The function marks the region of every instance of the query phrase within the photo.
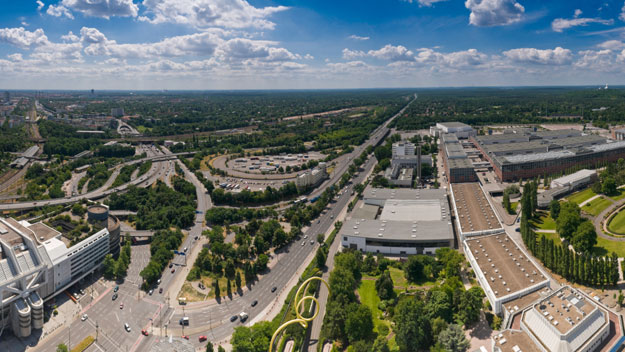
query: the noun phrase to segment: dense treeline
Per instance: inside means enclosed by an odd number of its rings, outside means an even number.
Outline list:
[[[135,153],[135,148],[131,146],[125,146],[116,144],[116,145],[103,146],[99,148],[95,151],[95,155],[103,157],[114,157],[121,158],[133,156]]]
[[[126,165],[121,169],[119,174],[111,186],[113,188],[127,183],[131,181],[131,177],[133,172],[137,169],[138,164],[133,164],[129,165]]]
[[[234,206],[253,205],[273,203],[294,198],[295,197],[300,194],[305,193],[306,190],[298,190],[294,182],[290,182],[277,189],[276,189],[268,185],[264,191],[251,191],[245,189],[237,193],[231,192],[227,192],[222,188],[214,188],[211,195],[212,201],[216,204],[222,204]]]
[[[521,200],[522,214],[520,229],[523,241],[532,254],[541,261],[549,269],[568,280],[579,284],[601,286],[616,285],[619,277],[617,254],[613,253],[605,256],[594,255],[591,250],[596,241],[596,235],[593,224],[589,221],[581,219],[579,213],[579,208],[576,203],[567,202],[560,206],[556,206],[553,202],[551,207],[552,215],[556,216],[556,223],[558,234],[567,241],[560,243],[541,235],[536,234],[529,224],[529,220],[535,216],[537,207],[535,202],[536,196],[537,183],[533,181],[525,184]],[[568,243],[573,244],[574,250],[569,248]]]
[[[44,148],[44,153],[50,156],[56,154],[67,156],[72,156],[103,143],[101,137],[95,137],[89,134],[80,134],[76,132],[78,129],[71,125],[44,120],[39,122],[39,131],[42,137],[47,139]]]
[[[89,181],[87,187],[88,191],[92,191],[97,189],[103,186],[111,176],[112,172],[108,170],[107,166],[101,163],[100,164],[92,165],[87,171],[86,177]]]
[[[244,208],[235,208],[213,207],[206,211],[206,219],[209,224],[220,225],[233,224],[241,222],[245,220],[250,221],[254,219],[262,219],[268,217],[274,217],[278,215],[275,210],[268,208],[263,208],[253,209],[242,207]]]
[[[145,268],[140,272],[140,276],[144,279],[143,288],[146,289],[153,286],[161,276],[162,272],[174,255],[172,250],[176,250],[181,245],[184,234],[179,230],[168,230],[160,230],[154,233],[150,246],[150,260]]]
[[[103,276],[108,279],[112,279],[121,280],[126,276],[127,272],[131,259],[131,241],[128,239],[126,239],[120,251],[119,257],[115,260],[110,253],[106,255],[103,264]]]
[[[165,229],[173,226],[181,228],[186,228],[192,225],[195,217],[195,194],[192,196],[184,194],[170,188],[161,181],[157,181],[156,185],[147,189],[130,186],[127,192],[122,194],[113,193],[109,200],[109,205],[112,211],[121,209],[126,210],[136,211],[136,228],[141,230],[146,229],[156,230],[161,229]]]
[[[609,123],[621,123],[625,120],[623,112],[625,111],[625,90],[621,89],[598,90],[594,88],[572,88],[486,88],[426,90],[419,92],[418,99],[408,108],[403,116],[395,121],[395,126],[401,130],[408,130],[426,128],[442,121],[461,121],[471,125],[520,123],[570,122],[569,116],[576,118],[584,116],[582,122],[593,121],[594,126],[603,126]],[[600,106],[608,109],[599,110]]]
[[[33,200],[52,198],[61,198],[65,196],[65,194],[62,189],[63,183],[71,178],[71,172],[68,166],[53,167],[56,165],[49,165],[50,169],[45,169],[40,163],[33,163],[26,172],[25,179],[29,181],[23,193],[28,199]],[[54,171],[49,170],[54,168]]]

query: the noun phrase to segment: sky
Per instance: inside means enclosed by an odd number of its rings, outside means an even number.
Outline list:
[[[0,0],[0,89],[103,89],[153,90],[310,89],[409,87],[577,85],[625,85],[625,1],[531,0],[38,0]]]

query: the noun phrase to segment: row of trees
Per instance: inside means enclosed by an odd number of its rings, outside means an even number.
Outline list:
[[[556,219],[556,225],[559,235],[564,238],[564,242],[557,242],[541,234],[540,236],[532,229],[529,222],[532,217],[532,201],[536,197],[535,188],[536,184],[534,180],[525,185],[521,201],[521,205],[523,210],[520,228],[523,241],[531,253],[542,262],[545,267],[573,282],[581,284],[598,286],[615,285],[619,279],[618,264],[618,259],[615,253],[604,256],[594,255],[591,251],[592,247],[590,244],[593,232],[596,242],[596,234],[591,223],[579,217],[579,208],[577,204],[568,202],[560,206],[552,202],[550,212]],[[569,248],[570,241],[574,249]]]
[[[263,219],[267,217],[273,217],[277,216],[277,212],[270,208],[234,208],[214,207],[207,210],[205,216],[208,223],[218,225],[227,225],[241,222],[245,220],[250,221],[256,219]]]
[[[231,192],[227,192],[222,188],[216,188],[212,191],[211,198],[217,204],[224,204],[234,206],[238,206],[254,204],[267,204],[290,199],[306,191],[307,190],[298,190],[294,182],[290,182],[277,189],[269,186],[263,191],[257,191],[243,190],[237,193]]]
[[[144,281],[142,285],[143,290],[153,286],[160,277],[163,271],[171,259],[173,259],[173,250],[177,249],[181,245],[184,234],[179,230],[168,230],[160,230],[154,233],[150,247],[150,260],[144,269],[140,273],[140,275]]]
[[[120,251],[119,257],[115,260],[110,253],[106,255],[103,264],[103,276],[109,280],[114,279],[118,280],[122,279],[126,276],[127,272],[131,259],[131,244],[130,240],[126,239]]]

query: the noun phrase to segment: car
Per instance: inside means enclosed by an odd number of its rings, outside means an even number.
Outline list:
[[[126,323],[125,322],[124,327],[127,332],[130,332],[131,330],[131,329],[128,323]]]
[[[302,246],[304,246],[305,245],[305,241],[303,241],[301,245]]]
[[[273,286],[275,287],[272,287],[271,291],[272,293],[276,291],[277,289],[277,287]]]
[[[82,289],[79,290],[79,291],[81,295],[85,295],[85,291]]]
[[[81,318],[81,321],[84,321],[88,319],[88,315],[87,314],[83,314]]]
[[[157,281],[157,285],[160,285],[161,281],[161,279],[158,279]]]
[[[239,318],[242,323],[246,321],[248,317],[248,314],[244,312],[242,312],[239,314]]]
[[[115,286],[114,288],[114,292],[117,292],[119,290],[119,286]]]
[[[168,267],[171,268],[173,267],[173,263],[170,263]]]
[[[149,335],[147,331],[148,330],[142,329],[141,332],[144,336],[148,336]]]
[[[207,340],[207,336],[201,335],[203,336],[199,336],[199,342],[203,342]]]
[[[331,215],[330,218],[333,219],[334,217],[334,215]]]
[[[120,302],[120,309],[123,309],[124,305],[123,301],[121,304]]]
[[[314,240],[310,240],[310,243],[311,245],[314,244]]]
[[[518,227],[514,230],[517,232],[520,232],[520,227]]]
[[[257,299],[256,301],[255,299],[253,302],[252,300],[251,307],[255,307],[258,303]]]
[[[171,273],[175,273],[175,268],[172,268]]]
[[[308,235],[304,235],[304,239],[307,239],[308,237]]]
[[[186,246],[183,251],[186,253],[188,249]]]
[[[237,315],[233,315],[232,317],[231,315],[230,321],[233,322],[237,320],[238,318],[238,316]]]
[[[148,293],[150,295],[154,294],[153,293],[153,289],[150,289]]]
[[[162,294],[163,290],[162,286],[160,289],[159,287],[159,294]]]
[[[181,337],[184,339],[189,340],[189,336],[187,335],[182,335]]]
[[[118,294],[116,293],[114,293],[112,297],[112,300],[116,300],[118,298]]]

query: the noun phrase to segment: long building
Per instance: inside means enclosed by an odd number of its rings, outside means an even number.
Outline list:
[[[442,142],[442,150],[439,154],[442,158],[447,177],[450,183],[471,182],[477,182],[478,180],[474,167],[463,147],[459,141],[457,136],[453,134],[445,134],[441,136]]]
[[[437,248],[446,247],[454,248],[454,233],[450,215],[448,199],[445,190],[431,189],[387,189],[367,188],[364,193],[362,206],[354,210],[352,218],[345,221],[339,233],[343,247],[356,249],[365,252],[402,256],[417,254],[433,254]]]
[[[502,134],[483,136],[474,136],[469,139],[489,162],[500,180],[507,182],[547,175],[559,174],[564,171],[577,168],[593,168],[625,157],[625,141],[613,141],[600,136],[592,135],[585,135],[576,130],[538,131],[521,129],[517,130],[509,130]]]
[[[0,335],[7,327],[18,337],[25,337],[30,335],[33,329],[41,329],[43,325],[44,308],[43,301],[61,293],[98,268],[103,261],[110,248],[109,231],[105,228],[73,245],[59,232],[40,222],[33,224],[26,221],[17,221],[11,218],[0,218]]]

